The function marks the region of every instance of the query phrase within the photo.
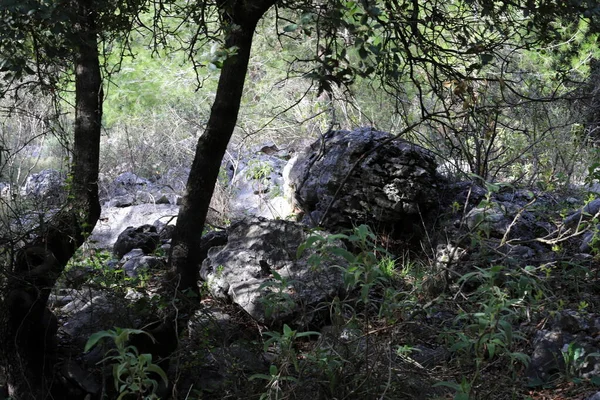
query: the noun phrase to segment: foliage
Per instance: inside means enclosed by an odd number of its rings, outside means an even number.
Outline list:
[[[598,6],[589,2],[558,2],[534,8],[531,2],[347,1],[316,2],[300,0],[281,2],[261,21],[233,144],[243,150],[249,142],[272,138],[293,148],[293,140],[317,136],[328,127],[351,127],[358,124],[385,125],[394,132],[414,124],[415,128],[407,137],[434,150],[451,177],[474,173],[484,179],[536,184],[546,190],[580,181],[587,171],[589,184],[598,179],[597,154],[591,150],[596,85],[592,66],[597,54]],[[222,45],[239,27],[229,21],[237,2],[162,2],[155,10],[148,10],[146,1],[96,1],[108,86],[102,161],[106,180],[128,170],[153,179],[191,164],[195,146],[207,124],[219,69],[238,56],[236,48]],[[0,67],[3,95],[10,85],[14,99],[25,102],[28,119],[9,112],[3,120],[0,141],[0,172],[15,193],[27,174],[49,166],[63,168],[68,162],[71,139],[65,123],[73,115],[63,113],[72,85],[66,75],[78,43],[65,2],[5,1],[0,3],[4,24],[0,29]],[[366,392],[375,380],[369,342],[373,328],[386,330],[417,315],[432,316],[445,298],[424,304],[420,284],[423,270],[418,263],[405,262],[398,274],[398,259],[380,246],[377,237],[364,225],[347,234],[311,236],[298,252],[312,250],[311,266],[318,269],[324,260],[345,260],[337,266],[343,272],[347,295],[328,304],[336,330],[356,329],[367,342],[362,361]],[[442,332],[461,362],[475,364],[475,373],[446,385],[463,397],[474,392],[485,363],[500,359],[512,368],[527,361],[517,348],[522,339],[514,329],[524,304],[533,305],[545,296],[538,279],[529,269],[520,275],[497,265],[479,267],[459,280],[459,293],[466,298],[452,330]],[[271,333],[267,343],[282,350],[278,365],[259,378],[269,381],[269,395],[280,396],[282,383],[295,383],[313,367],[327,376],[331,395],[342,386],[348,360],[332,352],[315,349],[307,353],[305,365],[294,345],[303,336],[285,325],[282,333]],[[128,367],[115,375],[115,384],[132,392],[155,389],[155,381],[144,380],[153,360],[117,343],[117,354],[106,359]],[[287,291],[290,282],[275,274],[265,305],[270,315],[287,311],[292,303]],[[559,264],[534,270],[576,286],[575,277],[590,277],[591,270]],[[99,285],[115,290],[121,285],[122,271],[107,270],[99,259],[96,275]],[[2,199],[2,226],[11,229],[18,215],[13,202]],[[40,92],[23,93],[24,87],[35,82],[54,105],[37,108]],[[483,212],[474,241],[487,240],[490,234]],[[270,172],[263,166],[254,166],[249,176],[262,182]],[[134,30],[132,15],[153,32],[148,36]],[[564,352],[571,365],[581,358],[574,348]],[[489,198],[479,206],[487,212],[495,207]],[[113,331],[104,337],[117,341],[124,331]],[[462,293],[462,287],[477,286],[474,293]],[[44,151],[34,158],[29,150],[39,147]],[[582,311],[590,306],[583,299],[579,304]],[[412,285],[411,290],[399,290],[400,285]],[[50,140],[45,134],[49,132],[59,133]],[[55,101],[62,90],[63,103]],[[128,52],[133,58],[121,60]]]
[[[139,354],[136,346],[126,345],[131,335],[142,334],[146,335],[154,341],[153,337],[148,333],[142,330],[134,329],[126,329],[117,328],[110,330],[97,332],[90,336],[83,351],[87,352],[99,344],[103,339],[107,339],[113,342],[116,347],[106,351],[104,359],[100,362],[107,362],[113,364],[113,374],[115,389],[119,392],[118,400],[123,399],[131,395],[139,399],[160,399],[156,394],[159,384],[158,380],[151,374],[156,374],[166,385],[168,381],[166,374],[158,364],[153,363],[151,354]]]
[[[369,227],[363,224],[355,228],[352,234],[337,234],[324,236],[316,234],[312,235],[302,244],[298,248],[298,256],[308,249],[316,250],[308,259],[309,265],[316,269],[324,260],[335,262],[341,258],[348,264],[343,266],[337,265],[343,272],[344,281],[348,290],[358,289],[360,293],[360,300],[365,304],[369,303],[369,292],[377,286],[385,286],[392,274],[389,255],[386,250],[375,244],[376,237]],[[340,245],[340,241],[348,243],[350,247],[356,249],[356,255]]]
[[[264,343],[264,348],[267,352],[274,346],[274,351],[278,353],[278,358],[279,368],[275,365],[271,365],[269,371],[269,375],[263,374],[256,374],[250,377],[250,380],[261,379],[267,381],[267,392],[261,395],[261,399],[265,399],[278,398],[282,389],[281,387],[282,383],[289,381],[293,382],[297,380],[292,376],[282,374],[297,373],[300,371],[297,354],[294,348],[294,342],[298,339],[311,336],[319,336],[319,332],[298,332],[292,329],[286,324],[284,324],[282,333],[276,332],[265,332],[265,335],[269,337]],[[291,366],[293,369],[289,370]]]

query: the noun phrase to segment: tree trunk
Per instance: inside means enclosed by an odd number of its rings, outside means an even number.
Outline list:
[[[177,332],[186,325],[189,318],[199,303],[199,290],[198,285],[199,267],[202,260],[200,245],[204,225],[224,154],[236,124],[246,77],[254,32],[258,22],[269,8],[275,4],[277,0],[239,0],[223,3],[222,16],[227,20],[222,22],[227,29],[224,46],[229,49],[236,48],[235,55],[227,59],[223,64],[215,98],[206,129],[198,141],[194,158],[172,240],[172,245],[169,261],[172,280],[166,284],[173,287],[181,301],[178,305],[177,319],[167,319],[155,329],[150,331],[157,340],[156,344],[144,350],[160,355],[170,354],[177,347]]]
[[[171,268],[178,278],[179,290],[198,294],[197,284],[200,259],[199,247],[203,228],[224,154],[236,124],[242,96],[250,55],[254,31],[259,20],[276,1],[266,0],[264,1],[237,1],[230,9],[225,10],[230,19],[229,26],[236,26],[228,32],[225,44],[226,49],[237,48],[236,54],[225,61],[222,68],[215,99],[206,129],[198,141],[195,156],[187,183],[186,190],[179,213],[172,241],[172,248],[170,260]]]
[[[56,338],[57,324],[56,317],[47,309],[47,301],[50,293],[68,261],[94,227],[100,215],[97,180],[98,176],[102,94],[102,87],[93,4],[93,0],[80,0],[76,3],[78,19],[75,27],[80,43],[75,53],[76,109],[74,133],[73,162],[71,168],[71,183],[68,203],[40,228],[34,241],[20,249],[8,274],[0,311],[0,364],[5,370],[9,392],[12,399],[32,399],[61,398],[55,393],[57,386],[54,380],[57,342]]]

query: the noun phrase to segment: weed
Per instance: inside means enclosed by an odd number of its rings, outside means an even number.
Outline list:
[[[139,399],[150,400],[159,399],[156,393],[160,383],[150,375],[155,373],[166,385],[168,381],[166,374],[159,366],[153,363],[152,354],[139,354],[137,348],[131,345],[127,345],[130,336],[136,334],[143,334],[148,336],[154,341],[153,337],[148,333],[144,331],[135,329],[126,329],[116,328],[113,330],[101,331],[91,335],[83,351],[87,352],[99,344],[102,339],[108,339],[112,341],[116,347],[107,351],[104,358],[101,362],[108,362],[113,364],[113,375],[115,388],[119,394],[117,400],[124,399],[127,395],[132,395]]]

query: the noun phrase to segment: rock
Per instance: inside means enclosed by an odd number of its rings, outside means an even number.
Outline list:
[[[50,169],[46,169],[36,174],[33,174],[28,177],[22,190],[22,193],[26,196],[37,201],[42,201],[49,205],[61,205],[66,199],[66,192],[64,188],[64,176],[58,171]]]
[[[141,257],[145,255],[146,254],[143,250],[139,248],[135,248],[123,255],[120,260],[120,263],[124,263],[132,259]]]
[[[254,350],[251,346],[234,344],[230,346],[213,348],[198,355],[194,358],[194,363],[198,366],[189,380],[190,387],[195,388],[199,388],[208,393],[207,398],[212,398],[217,399],[223,398],[222,394],[226,393],[232,398],[242,398],[246,397],[248,393],[241,393],[243,385],[240,381],[240,377],[246,377],[258,373],[267,373],[268,367],[261,353],[258,349]],[[211,396],[210,393],[215,393],[215,396]]]
[[[600,375],[600,358],[593,354],[600,354],[600,344],[594,337],[597,333],[597,329],[600,324],[600,317],[593,314],[581,314],[572,310],[564,310],[557,314],[551,325],[551,330],[541,330],[537,332],[532,342],[534,348],[526,374],[530,382],[540,384],[554,379],[559,375],[584,378],[585,379]]]
[[[197,250],[200,254],[199,260],[202,262],[207,258],[209,250],[214,247],[221,246],[226,246],[228,239],[228,235],[227,231],[210,231],[201,238],[200,248]]]
[[[129,311],[126,304],[122,300],[102,292],[83,290],[77,293],[76,299],[66,305],[60,309],[60,313],[61,317],[64,322],[60,327],[60,331],[69,336],[82,348],[91,334],[103,330],[112,328],[115,326],[136,326],[129,316]]]
[[[541,383],[556,379],[561,372],[565,370],[565,364],[562,353],[562,348],[573,340],[573,336],[556,331],[539,331],[536,335],[533,341],[534,349],[526,373],[527,378],[533,383]]]
[[[587,227],[591,228],[590,230],[581,236],[581,243],[579,249],[580,252],[585,253],[592,253],[597,245],[593,243],[596,234],[600,229],[600,225],[590,226],[590,222],[597,218],[597,216],[600,212],[600,199],[595,199],[587,204],[581,209],[568,216],[564,221],[564,226],[572,231],[581,230]]]
[[[420,345],[415,345],[413,353],[412,351],[409,357],[425,368],[429,370],[435,367],[443,365],[447,360],[449,360],[452,354],[448,349],[443,346],[432,348],[426,346]]]
[[[241,218],[249,216],[257,216],[272,219],[285,219],[291,214],[293,210],[288,200],[284,198],[284,187],[283,170],[287,161],[276,156],[274,152],[266,153],[262,152],[253,154],[238,163],[237,168],[230,182],[231,190],[231,198],[229,204],[233,218]]]
[[[173,193],[183,193],[186,187],[187,181],[189,176],[190,170],[189,168],[172,168],[163,173],[157,183],[157,184],[163,187],[169,188]],[[175,204],[172,201],[171,204]]]
[[[150,181],[140,177],[133,173],[129,172],[125,172],[116,177],[112,183],[112,190],[113,196],[120,196],[135,193],[139,190],[145,188],[150,185]]]
[[[152,256],[140,256],[131,258],[124,263],[123,268],[126,274],[130,277],[138,277],[140,273],[144,271],[148,271],[152,269],[164,269],[165,263],[160,258]]]
[[[600,400],[600,392],[598,392],[594,394],[586,399],[587,400]]]
[[[292,188],[297,205],[306,213],[305,222],[320,223],[329,230],[335,231],[363,223],[370,223],[410,235],[420,230],[421,222],[428,212],[436,208],[443,181],[436,171],[436,164],[433,154],[423,148],[400,139],[392,140],[392,135],[369,128],[362,128],[352,131],[334,131],[324,137],[324,149],[319,141],[315,142],[302,153],[290,161],[288,183]]]
[[[100,394],[102,387],[100,383],[96,381],[94,374],[86,371],[73,359],[69,359],[62,365],[61,374],[64,378],[81,390],[84,394],[91,394],[94,398]]]
[[[166,225],[160,221],[158,220],[152,225],[156,226],[161,241],[164,242],[168,242],[172,237],[175,229],[175,225]]]
[[[233,319],[223,309],[214,304],[208,305],[202,304],[190,319],[188,323],[188,335],[190,340],[194,343],[199,343],[202,348],[208,343],[215,346],[224,346],[229,344],[240,337],[240,328],[235,323]]]
[[[564,225],[569,228],[574,228],[581,222],[586,222],[592,220],[600,211],[600,199],[595,199],[587,204],[580,210],[574,213],[567,217],[564,221]]]
[[[3,199],[9,199],[11,195],[11,186],[9,183],[1,182],[0,183],[0,198]]]
[[[122,257],[131,250],[138,248],[147,254],[153,252],[158,247],[160,240],[159,235],[156,230],[156,227],[152,225],[143,225],[137,228],[129,227],[122,232],[115,243],[113,249],[115,256],[120,259]]]
[[[207,283],[209,291],[217,298],[229,299],[240,306],[254,318],[263,323],[289,321],[301,310],[310,318],[311,307],[331,298],[344,288],[341,270],[332,266],[331,262],[344,265],[342,260],[324,262],[317,268],[311,267],[308,262],[310,252],[306,251],[299,259],[295,258],[298,246],[307,239],[308,235],[302,225],[288,221],[276,220],[271,221],[261,218],[253,218],[235,223],[228,229],[228,243],[224,246],[212,247],[202,265],[200,275]]]
[[[473,208],[466,216],[467,225],[470,231],[481,231],[488,237],[498,237],[502,238],[510,224],[510,217],[505,209],[500,204],[492,203],[491,204],[480,207]]]
[[[96,225],[88,241],[93,247],[109,249],[113,247],[118,237],[127,227],[144,225],[150,221],[160,221],[171,225],[176,223],[176,218],[178,214],[178,207],[173,205],[156,205],[144,204],[124,208],[104,207],[100,219]]]
[[[134,204],[135,204],[135,199],[133,195],[129,194],[123,194],[125,195],[116,196],[111,199],[106,203],[106,207],[115,207],[119,208],[124,207],[128,207]]]
[[[436,247],[435,263],[436,267],[442,270],[447,269],[453,269],[456,264],[465,256],[466,250],[448,243],[446,244],[441,244]]]
[[[481,233],[482,237],[502,239],[506,236],[507,239],[513,239],[524,241],[547,235],[552,228],[549,224],[542,221],[545,217],[543,213],[544,204],[553,200],[544,197],[542,193],[537,194],[529,190],[517,190],[509,189],[489,194],[474,207],[469,210],[465,217],[466,225],[471,233]]]

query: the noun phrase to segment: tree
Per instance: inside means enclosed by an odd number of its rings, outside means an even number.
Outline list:
[[[447,82],[452,83],[455,94],[467,105],[471,83],[492,79],[501,82],[503,77],[482,77],[477,74],[486,65],[502,58],[506,49],[529,48],[540,40],[540,35],[529,35],[534,26],[542,27],[546,33],[553,31],[547,27],[564,8],[557,7],[539,14],[539,20],[522,19],[522,12],[536,10],[535,4],[514,2],[466,1],[447,2],[403,0],[397,1],[314,1],[235,0],[224,2],[193,2],[182,8],[174,1],[173,8],[163,7],[158,11],[183,21],[179,26],[194,26],[195,36],[185,43],[191,58],[196,60],[197,48],[208,40],[219,41],[223,38],[219,62],[221,76],[207,126],[198,143],[172,242],[170,264],[176,290],[198,295],[199,248],[202,231],[224,153],[235,128],[254,32],[258,22],[273,6],[280,40],[300,40],[307,36],[316,36],[316,47],[312,56],[296,62],[307,66],[302,74],[316,82],[318,92],[331,92],[333,88],[349,86],[359,77],[368,79],[378,77],[383,88],[397,97],[399,111],[408,85],[412,86],[420,102],[420,119],[437,120],[443,125],[449,111],[436,109],[427,99],[432,95],[447,92]],[[190,308],[179,314],[184,320],[190,313]],[[173,336],[168,341],[175,343],[177,338]],[[170,321],[177,325],[183,321]],[[570,13],[580,12],[571,8]],[[427,93],[426,86],[433,88]]]
[[[98,192],[98,176],[103,93],[99,45],[99,36],[103,31],[127,33],[131,26],[131,15],[137,15],[140,3],[95,2],[90,0],[39,2],[33,0],[24,2],[3,1],[0,5],[0,15],[5,24],[0,29],[1,70],[4,78],[3,96],[11,90],[19,91],[25,86],[35,85],[45,90],[60,90],[59,82],[69,70],[74,75],[75,97],[74,141],[68,190],[68,203],[37,228],[32,239],[23,244],[3,268],[6,278],[2,290],[0,344],[0,366],[5,369],[10,397],[16,399],[28,399],[61,398],[60,389],[54,381],[57,320],[46,306],[50,292],[66,264],[94,227],[100,215]]]

